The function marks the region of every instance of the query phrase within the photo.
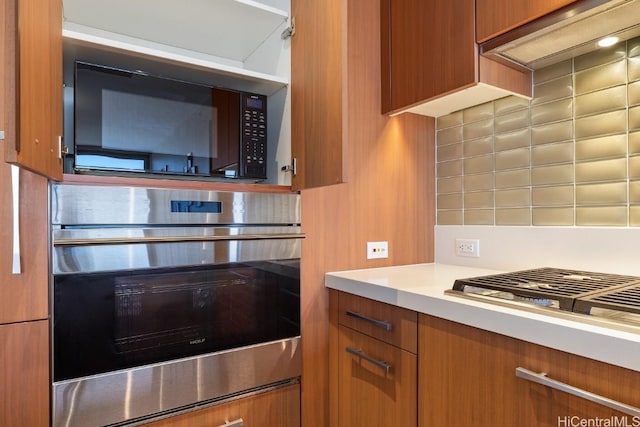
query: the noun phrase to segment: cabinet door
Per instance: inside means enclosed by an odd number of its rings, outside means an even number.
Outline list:
[[[382,113],[391,112],[475,84],[477,77],[477,48],[475,42],[475,29],[474,0],[383,0],[381,4],[382,64]]]
[[[0,326],[0,379],[0,426],[23,426],[36,427],[49,425],[49,349],[48,334],[49,330],[48,321],[16,323]]]
[[[343,56],[345,52],[345,26],[344,13],[347,3],[340,0],[291,0],[292,16],[295,20],[296,32],[291,41],[291,126],[292,156],[297,162],[297,172],[292,178],[292,187],[296,190],[334,184],[343,182],[343,168],[344,156],[343,137]]]
[[[6,152],[6,161],[16,164],[42,175],[57,180],[62,179],[62,162],[60,154],[59,138],[62,134],[62,0],[5,0],[3,4],[3,45],[2,54],[4,65],[1,72],[3,85],[2,100],[4,109],[2,128],[5,132]]]
[[[411,353],[362,334],[344,326],[339,326],[338,405],[339,426],[417,426],[417,399],[416,395],[417,373],[417,356]],[[365,356],[359,356],[353,351],[358,352]],[[388,366],[388,370],[380,362]]]
[[[300,388],[298,383],[251,396],[242,398],[218,405],[153,422],[145,425],[152,427],[178,427],[209,426],[258,427],[263,426],[300,427]]]
[[[567,5],[575,2],[577,0],[476,0],[477,13],[476,17],[477,27],[477,41],[482,42],[508,31]]]

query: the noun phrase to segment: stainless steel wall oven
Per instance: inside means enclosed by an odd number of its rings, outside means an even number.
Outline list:
[[[53,422],[55,426],[128,424],[268,387],[298,381],[300,373],[299,333],[300,305],[299,257],[301,240],[299,195],[290,193],[232,192],[51,184],[52,265],[52,308]]]

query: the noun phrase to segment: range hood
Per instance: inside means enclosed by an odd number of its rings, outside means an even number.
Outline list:
[[[621,40],[627,40],[640,35],[640,0],[580,0],[553,13],[494,38],[480,45],[481,53],[493,59],[506,60],[535,70],[597,49],[597,41],[607,36],[615,35]]]

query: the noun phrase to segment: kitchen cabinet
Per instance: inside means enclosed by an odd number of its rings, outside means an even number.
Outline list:
[[[276,388],[270,391],[260,392],[205,408],[170,417],[145,424],[150,427],[180,427],[203,426],[237,427],[268,426],[276,425],[280,427],[300,427],[300,388],[299,383]]]
[[[60,1],[18,0],[5,0],[3,4],[2,25],[3,31],[2,52],[3,61],[2,80],[2,97],[5,110],[5,120],[0,131],[4,131],[5,150],[5,161],[12,163],[55,180],[62,179],[62,52],[61,27],[62,5]]]
[[[577,0],[503,0],[476,0],[476,32],[477,42],[481,43],[492,38],[511,30],[570,4],[575,3]]]
[[[530,426],[587,425],[588,420],[617,418],[629,422],[621,425],[633,425],[634,418],[593,402],[516,376],[516,368],[524,368],[537,373],[546,373],[547,377],[626,404],[640,407],[640,394],[638,388],[640,373],[461,324],[426,315],[419,315],[419,418],[421,426],[463,425]]]
[[[295,160],[295,171],[292,178],[292,186],[295,190],[322,186],[344,182],[346,174],[346,141],[343,137],[343,132],[346,122],[344,118],[343,97],[345,92],[346,48],[347,23],[345,17],[346,2],[338,0],[315,1],[307,0],[291,0],[292,16],[296,21],[297,30],[291,41],[291,90],[292,102],[291,120],[292,156]]]
[[[479,55],[475,31],[475,0],[438,0],[425,2],[420,0],[386,0],[381,2],[382,113],[397,113],[407,111],[434,117],[509,95],[532,96],[531,71],[523,68],[513,67],[494,61]]]
[[[333,402],[337,407],[330,411],[337,411],[337,425],[346,426],[369,425],[397,425],[408,426],[417,425],[417,329],[417,316],[415,312],[344,293],[337,295],[338,304],[333,309],[338,311],[337,332],[337,373],[334,377],[336,381],[337,397]]]

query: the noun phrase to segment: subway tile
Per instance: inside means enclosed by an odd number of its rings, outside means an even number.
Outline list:
[[[629,202],[632,203],[640,203],[640,180],[631,180],[629,183]]]
[[[572,76],[568,75],[560,78],[543,83],[534,86],[534,97],[531,102],[532,106],[549,102],[573,96],[573,83]]]
[[[473,157],[464,159],[464,174],[471,174],[489,172],[494,170],[494,155],[485,155],[483,156]]]
[[[500,170],[513,169],[529,167],[530,161],[530,149],[527,147],[499,152],[495,154],[495,169]]]
[[[463,225],[463,210],[438,210],[436,215],[437,219],[437,225]]]
[[[494,149],[494,136],[488,136],[486,137],[464,141],[463,152],[464,157],[470,157],[493,153]]]
[[[629,209],[629,225],[635,227],[640,226],[640,205],[631,205]]]
[[[537,167],[531,169],[531,181],[533,186],[560,184],[568,184],[574,182],[574,164],[566,164],[564,165],[557,165]]]
[[[575,153],[577,161],[591,160],[625,156],[627,151],[627,134],[619,134],[617,135],[611,135],[597,138],[581,140],[576,141],[575,146]]]
[[[627,41],[627,56],[630,58],[636,56],[640,56],[640,37],[636,37],[636,38],[628,40]]]
[[[575,138],[590,138],[603,135],[621,133],[626,132],[627,122],[626,111],[625,109],[579,118],[575,120]]]
[[[437,177],[448,177],[453,176],[462,175],[462,160],[455,160],[452,161],[437,163],[436,168],[437,173]]]
[[[572,60],[570,59],[559,63],[554,64],[538,70],[535,70],[533,76],[534,84],[538,84],[564,76],[571,75],[573,67]]]
[[[618,204],[627,203],[627,184],[625,180],[621,182],[617,182],[600,184],[585,184],[576,186],[576,205],[612,204]]]
[[[493,134],[493,129],[494,123],[493,119],[488,119],[463,125],[463,139],[466,140],[474,139],[489,136]]]
[[[640,154],[640,132],[633,132],[628,134],[628,140],[629,154]]]
[[[523,207],[531,205],[531,192],[529,188],[523,188],[521,189],[497,190],[495,193],[495,207]]]
[[[627,59],[627,68],[628,78],[629,82],[640,80],[640,56],[635,57]]]
[[[456,112],[443,116],[438,117],[436,120],[436,129],[439,130],[455,126],[459,126],[463,124],[463,115],[462,111],[456,111]]]
[[[464,191],[469,191],[492,190],[494,187],[494,173],[486,173],[482,174],[465,175],[463,183],[464,183]]]
[[[573,101],[571,97],[532,107],[531,112],[531,124],[536,125],[560,121],[570,119],[573,117]]]
[[[441,194],[437,196],[437,209],[462,209],[463,205],[463,193],[455,193],[453,194]]]
[[[531,147],[531,164],[534,166],[539,166],[549,164],[572,162],[574,157],[574,144],[571,142],[564,142],[562,143],[548,144]]]
[[[518,169],[503,171],[497,171],[495,174],[495,188],[500,189],[524,187],[530,186],[531,182],[531,174],[530,169],[526,168],[527,169]]]
[[[576,163],[575,170],[575,177],[576,183],[598,182],[620,180],[626,179],[626,159],[621,159],[599,160],[587,162]]]
[[[531,137],[531,133],[530,128],[525,128],[513,132],[497,134],[495,136],[495,151],[501,151],[524,147],[528,147],[530,145]]]
[[[534,226],[570,226],[574,225],[574,207],[546,207],[544,208],[532,208],[532,222]]]
[[[578,95],[626,83],[627,79],[627,60],[622,60],[616,62],[588,69],[575,74],[575,93]]]
[[[512,112],[529,108],[530,103],[529,99],[524,98],[517,96],[508,96],[494,101],[494,112],[495,116],[501,116]]]
[[[576,207],[576,226],[627,226],[627,206],[595,206],[593,207]]]
[[[438,194],[453,193],[461,193],[463,190],[463,185],[462,187],[463,180],[462,176],[453,176],[455,177],[439,178],[437,180],[437,190]]]
[[[465,208],[464,215],[464,225],[494,225],[494,209],[478,209],[466,210]]]
[[[492,102],[488,102],[483,104],[462,110],[463,116],[463,123],[467,124],[480,121],[484,121],[492,119],[494,115],[494,107]]]
[[[496,209],[495,214],[495,221],[496,225],[511,226],[527,226],[531,225],[531,212],[529,208],[511,208],[507,209]]]
[[[529,118],[529,109],[525,110],[521,110],[510,113],[503,116],[496,117],[494,123],[494,132],[498,134],[499,133],[511,132],[517,129],[521,129],[528,128],[530,123]]]
[[[629,83],[628,86],[628,105],[631,106],[639,105],[640,103],[640,81],[635,81],[637,82]]]
[[[531,141],[532,145],[544,144],[549,143],[569,140],[573,138],[574,130],[573,122],[570,120],[568,121],[560,122],[544,125],[532,127],[531,132]]]
[[[446,145],[459,142],[463,140],[463,135],[462,126],[456,126],[458,127],[453,127],[441,130],[436,133],[437,146]]]
[[[462,158],[463,152],[463,143],[458,143],[440,146],[437,149],[437,161],[439,162],[453,160]]]
[[[465,192],[464,197],[464,207],[466,211],[466,209],[487,208],[493,208],[494,204],[494,195],[493,191],[482,191],[480,192]]]
[[[630,157],[629,158],[629,169],[628,174],[630,179],[640,179],[640,156],[632,156]]]
[[[627,87],[624,85],[614,87],[578,96],[575,99],[575,113],[576,117],[594,114],[619,109],[625,108],[627,103]]]
[[[640,130],[640,106],[635,106],[637,107],[629,108],[628,113],[628,127],[629,131]]]
[[[598,49],[583,55],[574,58],[574,72],[576,73],[587,69],[596,67],[605,64],[622,60],[626,58],[626,43],[621,43],[606,49]]]
[[[532,190],[532,206],[574,206],[574,185],[565,185],[563,186],[534,187]]]

